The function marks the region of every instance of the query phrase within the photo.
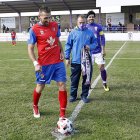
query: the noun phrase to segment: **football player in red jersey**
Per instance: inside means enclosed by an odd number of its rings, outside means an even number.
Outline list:
[[[36,86],[33,92],[33,113],[35,118],[39,118],[40,116],[38,105],[39,99],[43,90],[45,86],[45,84],[50,84],[51,80],[52,80],[56,81],[59,90],[58,95],[59,102],[60,106],[60,117],[65,117],[65,114],[67,102],[67,94],[65,82],[66,82],[66,71],[65,66],[63,61],[64,57],[64,55],[61,43],[59,39],[60,35],[60,28],[56,22],[52,22],[51,19],[51,12],[49,8],[47,7],[41,7],[39,10],[39,16],[38,16],[40,21],[31,28],[29,32],[28,47],[28,52],[29,56],[32,61],[35,68],[36,82]],[[35,44],[36,44],[38,52],[38,58],[37,60],[35,54],[34,50]]]
[[[16,33],[13,29],[11,32],[12,45],[15,46],[16,46]]]

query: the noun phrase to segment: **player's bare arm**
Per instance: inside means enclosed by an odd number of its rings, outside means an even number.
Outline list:
[[[38,63],[35,56],[34,49],[34,45],[30,44],[28,46],[28,53],[29,57],[32,61],[34,65],[35,69],[35,71],[41,71],[41,67]]]
[[[59,39],[59,42],[58,42],[61,50],[60,55],[60,59],[63,60],[64,58],[64,53],[61,41]]]
[[[101,52],[104,58],[106,56],[105,47],[106,46],[101,46],[102,51]]]

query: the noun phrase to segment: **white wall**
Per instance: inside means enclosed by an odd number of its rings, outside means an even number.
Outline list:
[[[16,36],[16,40],[19,41],[27,41],[28,37],[28,34],[26,33],[17,33]],[[0,33],[0,41],[11,41],[11,34],[9,33]]]
[[[127,33],[105,33],[106,42],[107,41],[140,41],[140,33],[137,33],[129,32]]]
[[[105,33],[106,42],[107,41],[140,41],[140,35],[139,31],[138,33],[128,32],[130,33]],[[28,37],[28,33],[17,33],[17,41],[27,41]],[[11,38],[10,33],[0,33],[0,41],[11,41]],[[62,31],[60,39],[61,41],[65,41],[66,40],[68,35],[67,35],[63,32]]]

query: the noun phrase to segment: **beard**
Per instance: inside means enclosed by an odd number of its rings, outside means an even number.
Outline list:
[[[43,25],[46,26],[50,25],[49,24],[49,22],[47,21],[43,21]]]

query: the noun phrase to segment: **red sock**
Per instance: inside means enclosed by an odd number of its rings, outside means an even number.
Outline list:
[[[33,96],[33,105],[38,105],[39,99],[41,95],[41,93],[37,93],[36,90],[37,89],[34,89]]]
[[[67,91],[59,91],[59,95],[58,99],[59,97],[60,109],[60,117],[65,117],[65,113],[67,104]]]

